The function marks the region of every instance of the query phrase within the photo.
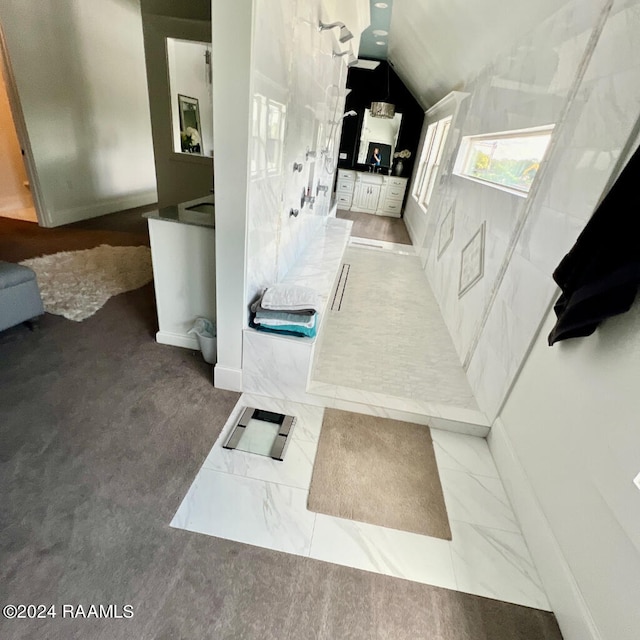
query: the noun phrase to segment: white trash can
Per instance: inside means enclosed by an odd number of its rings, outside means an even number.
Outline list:
[[[217,337],[210,337],[197,334],[198,343],[204,360],[210,364],[215,365],[217,361]]]
[[[214,324],[209,320],[205,318],[197,318],[192,328],[188,333],[195,334],[204,360],[210,364],[216,364],[217,360],[217,338]]]

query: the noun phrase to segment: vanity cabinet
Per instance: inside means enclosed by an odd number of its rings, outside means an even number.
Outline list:
[[[350,210],[364,212],[376,215],[379,204],[382,186],[381,184],[373,184],[363,181],[356,181],[351,209]]]
[[[347,210],[351,209],[354,194],[356,171],[338,169],[335,198],[337,203],[338,208]]]
[[[385,183],[384,193],[379,204],[377,214],[394,217],[400,217],[402,213],[402,207],[408,180],[407,178],[387,176],[383,176]]]
[[[392,217],[401,217],[404,198],[408,180],[407,178],[350,170],[338,169],[335,198],[338,208],[359,212]]]

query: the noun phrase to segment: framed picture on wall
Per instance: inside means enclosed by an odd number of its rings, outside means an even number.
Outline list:
[[[202,149],[201,136],[202,134],[198,99],[178,94],[178,99],[180,122],[180,130],[181,148],[182,152],[197,154],[202,154]]]
[[[464,248],[461,253],[461,261],[459,287],[458,297],[461,297],[482,278],[484,270],[484,260],[485,230],[486,224],[484,221],[478,230]]]
[[[368,147],[367,164],[375,164],[374,155],[375,153],[379,158],[379,162],[378,166],[386,168],[391,168],[391,145],[375,142],[370,142]]]

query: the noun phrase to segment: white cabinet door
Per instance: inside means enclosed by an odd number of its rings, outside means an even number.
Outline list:
[[[381,186],[359,182],[356,185],[353,198],[352,210],[371,213],[375,213],[376,209],[377,209],[380,196]]]

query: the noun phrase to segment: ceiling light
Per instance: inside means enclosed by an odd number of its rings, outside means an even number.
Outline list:
[[[376,45],[378,45],[382,46],[386,45],[386,41],[383,41],[379,40],[381,41],[376,41]]]
[[[394,118],[395,114],[395,105],[385,102],[372,102],[370,108],[370,115],[375,118],[382,118],[389,119]]]
[[[373,6],[380,9],[384,9],[388,8],[388,3],[384,2],[376,2]]]
[[[374,36],[380,37],[389,35],[388,34],[388,31],[381,29],[377,29],[372,32]]]

